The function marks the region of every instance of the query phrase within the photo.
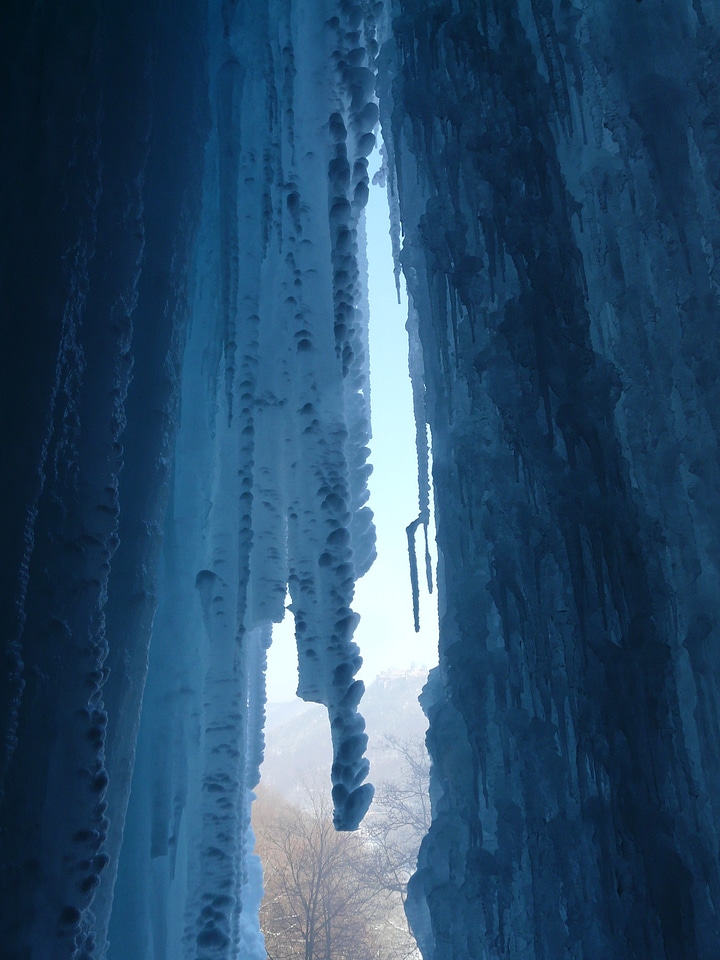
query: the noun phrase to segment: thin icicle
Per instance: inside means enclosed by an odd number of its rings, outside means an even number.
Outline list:
[[[419,605],[419,581],[417,557],[416,553],[415,534],[418,526],[423,522],[421,517],[419,517],[406,527],[408,543],[408,552],[411,582],[414,623],[414,628],[416,633],[420,631]]]
[[[429,548],[429,536],[428,529],[429,525],[426,520],[423,524],[424,532],[425,554],[425,565],[426,579],[428,591],[431,595],[433,592],[433,582],[432,563]]]
[[[387,192],[390,220],[390,232],[398,305],[401,301],[401,283],[402,267],[401,263],[402,235],[399,194],[399,167],[394,154],[394,137],[392,133],[393,100],[392,91],[397,68],[396,48],[392,39],[387,39],[376,58],[377,78],[376,87],[380,110],[380,120],[382,131],[382,143],[380,149],[382,164],[378,181],[383,177]],[[391,33],[389,20],[390,14],[387,8],[382,15],[386,21],[380,28],[380,32],[385,36],[390,37]]]
[[[407,528],[411,581],[413,596],[413,607],[415,631],[419,632],[419,579],[415,540],[415,534],[418,526],[422,524],[424,531],[425,550],[424,554],[426,582],[430,593],[433,589],[432,564],[429,549],[430,493],[429,454],[425,397],[424,363],[418,328],[419,318],[410,294],[408,300],[408,319],[406,325],[408,333],[408,366],[412,387],[417,463],[419,516]]]
[[[422,348],[419,335],[419,317],[411,296],[408,295],[408,319],[406,325],[408,336],[408,366],[412,387],[418,478],[418,504],[421,521],[425,524],[429,523],[430,509],[429,455],[425,393],[425,373]]]
[[[401,282],[402,274],[401,256],[402,242],[402,229],[395,167],[388,164],[388,150],[382,141],[379,148],[381,163],[373,178],[373,183],[386,189],[390,224],[389,231],[393,262],[393,268],[398,306],[401,304],[402,294]]]

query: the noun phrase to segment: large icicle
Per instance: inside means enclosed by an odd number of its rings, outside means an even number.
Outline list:
[[[276,84],[284,91],[278,188],[281,221],[276,313],[285,326],[283,403],[287,403],[288,578],[298,643],[299,696],[327,704],[335,752],[332,775],[336,825],[341,829],[355,829],[371,800],[372,788],[362,783],[366,775],[364,722],[356,711],[363,685],[353,679],[362,661],[352,637],[357,618],[351,609],[355,577],[366,570],[375,552],[371,515],[365,506],[369,428],[369,396],[367,374],[366,320],[359,309],[364,279],[357,266],[358,220],[368,196],[367,157],[373,146],[377,111],[372,99],[374,83],[358,11],[317,4],[310,10],[291,7],[279,18],[275,54]]]

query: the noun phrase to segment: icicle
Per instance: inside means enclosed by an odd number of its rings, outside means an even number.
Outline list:
[[[426,580],[429,595],[433,593],[433,582],[432,563],[429,548],[429,534],[428,530],[429,524],[427,520],[423,521],[425,553],[425,564]]]
[[[351,496],[351,530],[353,550],[353,561],[356,579],[363,576],[371,566],[376,556],[373,511],[366,505],[369,495],[367,482],[373,468],[367,463],[369,452],[368,444],[371,439],[371,391],[369,371],[369,360],[367,272],[365,213],[361,210],[357,226],[357,258],[358,286],[355,319],[356,339],[352,367],[349,375],[345,377],[345,402],[347,413],[348,436],[347,451]]]
[[[415,630],[419,631],[419,582],[417,560],[415,549],[415,534],[418,524],[423,523],[425,539],[425,571],[428,590],[432,592],[432,568],[428,540],[428,527],[430,515],[429,453],[427,435],[427,419],[425,405],[425,375],[422,351],[418,327],[418,314],[409,292],[407,326],[409,342],[408,362],[413,394],[413,404],[416,432],[416,453],[417,457],[419,516],[407,529]],[[379,180],[384,180],[387,190],[391,224],[390,229],[398,304],[401,300],[401,245],[402,229],[399,192],[402,172],[402,158],[396,156],[395,115],[396,109],[393,98],[394,82],[398,74],[397,48],[391,33],[389,19],[383,23],[382,34],[388,37],[376,59],[378,72],[377,84],[383,139],[381,148],[382,166],[379,172]],[[388,11],[381,14],[388,19]]]
[[[408,294],[408,320],[406,324],[409,345],[408,354],[408,364],[412,387],[413,407],[415,420],[418,481],[418,496],[419,516],[407,527],[408,545],[415,631],[420,630],[419,613],[419,579],[415,540],[415,534],[418,526],[423,525],[425,550],[424,555],[425,575],[429,593],[432,593],[433,585],[432,565],[429,549],[428,531],[430,512],[429,452],[428,446],[425,399],[424,363],[418,328],[418,314],[410,294]]]
[[[388,202],[390,214],[390,232],[397,300],[399,305],[401,301],[401,286],[402,268],[400,259],[402,243],[401,239],[402,233],[399,202],[397,191],[396,176],[394,172],[388,177]]]
[[[220,231],[221,281],[221,303],[225,357],[225,386],[227,398],[228,422],[233,422],[233,390],[237,345],[237,316],[239,283],[239,236],[238,195],[240,160],[240,134],[241,128],[240,105],[242,97],[244,70],[236,60],[230,58],[221,67],[217,81],[217,125],[219,145],[219,191],[218,196]]]
[[[279,200],[263,270],[264,284],[260,304],[258,396],[262,401],[255,417],[266,425],[255,449],[257,479],[250,609],[253,622],[281,618],[282,564],[292,600],[298,651],[299,696],[327,705],[334,749],[332,777],[337,829],[356,829],[372,797],[372,788],[362,783],[369,769],[363,755],[366,741],[362,717],[356,712],[363,686],[354,679],[362,661],[352,637],[358,618],[351,608],[355,579],[368,568],[375,554],[372,514],[366,505],[370,403],[365,295],[366,269],[358,248],[364,242],[360,220],[368,195],[367,156],[373,147],[378,111],[373,99],[374,77],[360,39],[356,9],[341,10],[321,27],[292,7],[279,10],[271,42],[276,86],[283,91],[285,110],[279,113],[272,188]],[[281,529],[275,500],[283,503],[287,528]]]
[[[397,183],[396,168],[388,163],[388,150],[384,142],[381,142],[379,150],[381,158],[381,165],[374,176],[373,182],[386,189],[390,223],[389,232],[390,236],[397,301],[399,306],[401,303],[401,289],[402,267],[401,263],[402,229]]]
[[[411,295],[408,292],[408,319],[406,325],[408,336],[408,367],[412,388],[418,474],[418,501],[420,517],[425,524],[429,522],[430,504],[429,455],[427,427],[427,419],[425,399],[425,373],[422,347],[419,334],[419,318]]]
[[[414,623],[415,632],[419,632],[420,628],[419,609],[419,581],[415,539],[415,535],[417,528],[422,522],[422,518],[419,517],[406,527],[406,531],[408,543],[408,552],[411,582]]]
[[[381,175],[384,179],[387,192],[390,221],[390,234],[398,305],[401,303],[401,283],[402,267],[401,263],[402,235],[399,190],[400,167],[395,156],[394,138],[391,134],[393,119],[393,82],[397,69],[397,60],[395,42],[387,38],[376,58],[377,78],[377,92],[380,108],[380,120],[383,133],[380,151],[382,159]],[[387,21],[381,31],[384,37],[392,35]],[[384,17],[389,18],[389,11],[384,11]]]

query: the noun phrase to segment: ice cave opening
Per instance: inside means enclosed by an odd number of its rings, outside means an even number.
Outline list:
[[[426,721],[418,701],[430,668],[437,664],[437,611],[424,579],[418,585],[420,631],[415,631],[407,526],[418,514],[418,474],[412,388],[408,367],[407,306],[403,278],[396,278],[390,237],[391,223],[380,152],[376,149],[369,159],[370,191],[365,211],[372,436],[369,445],[373,470],[368,482],[376,534],[377,558],[356,587],[355,606],[360,618],[355,634],[364,662],[357,676],[366,684],[363,707],[375,797],[358,835],[329,838],[328,775],[332,762],[332,746],[323,706],[293,700],[297,683],[292,615],[273,627],[273,640],[268,653],[263,762],[252,813],[256,850],[263,864],[264,896],[260,906],[260,926],[269,956],[288,959],[302,952],[312,957],[341,956],[349,939],[357,956],[367,950],[386,959],[420,957],[403,912],[408,877],[414,872],[420,844],[429,824],[429,760],[425,745]],[[433,548],[434,524],[431,511],[428,537]],[[424,553],[422,531],[413,551]],[[316,931],[321,917],[329,917],[321,935]]]
[[[416,548],[422,569],[418,593],[420,630],[415,631],[406,527],[418,516],[418,477],[415,422],[409,366],[407,325],[408,309],[404,278],[396,275],[390,235],[391,223],[380,150],[376,149],[369,159],[369,197],[364,212],[364,228],[367,239],[367,287],[369,375],[372,434],[369,444],[372,472],[368,480],[370,506],[376,530],[377,559],[356,586],[355,603],[360,619],[354,636],[362,651],[363,665],[357,675],[368,685],[381,673],[421,670],[427,673],[437,662],[437,618],[436,593],[427,589],[423,531],[418,535]],[[284,703],[294,698],[297,685],[297,667],[293,651],[295,643],[293,618],[289,612],[281,623],[273,627],[273,642],[268,652],[267,693],[269,703]],[[427,538],[434,551],[434,516],[431,510]],[[419,443],[430,451],[429,437],[421,437]],[[430,496],[432,500],[431,456],[429,452]]]

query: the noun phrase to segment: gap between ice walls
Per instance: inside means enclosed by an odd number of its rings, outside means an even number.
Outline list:
[[[5,448],[18,454],[4,475],[3,623],[0,911],[3,948],[9,957],[226,960],[265,956],[256,918],[262,877],[252,849],[248,814],[262,754],[264,654],[289,592],[297,628],[300,696],[328,704],[335,753],[332,786],[338,828],[355,828],[370,801],[352,603],[354,581],[373,561],[374,541],[366,491],[369,424],[366,311],[357,244],[378,115],[382,124],[396,264],[406,274],[420,475],[419,526],[429,517],[426,423],[432,430],[440,611],[440,661],[423,694],[431,756],[433,822],[409,891],[408,912],[425,959],[717,960],[718,925],[718,619],[718,279],[718,7],[703,0],[629,2],[395,0],[388,4],[277,1],[210,4],[139,2],[3,12],[0,33],[9,134],[0,149],[8,205],[2,299],[13,319],[1,394]]]

